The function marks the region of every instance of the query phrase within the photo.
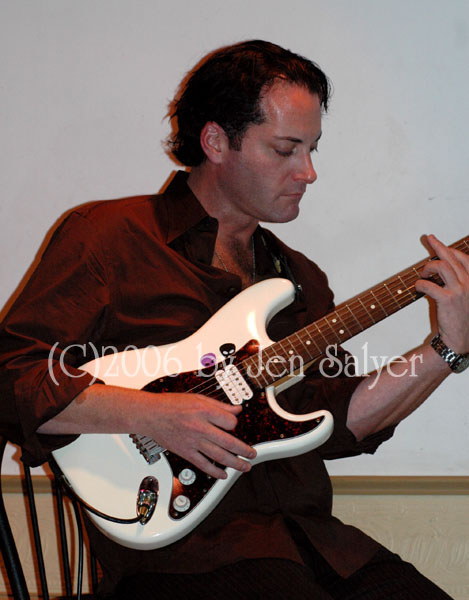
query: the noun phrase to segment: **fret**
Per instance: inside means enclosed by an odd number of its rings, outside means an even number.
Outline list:
[[[421,278],[421,273],[414,268],[412,269],[415,273],[407,271],[408,272],[402,273],[402,277],[406,278],[408,280],[407,287],[410,293],[414,288],[415,282],[419,279]]]
[[[325,342],[326,344],[326,346],[330,344],[330,341],[326,338],[317,324],[317,323],[312,324],[315,326],[318,332],[321,336]],[[323,320],[325,319],[321,319],[321,323]]]
[[[347,326],[344,320],[340,314],[341,307],[340,306],[336,308],[336,313],[335,313],[339,319],[341,323],[347,332],[348,336],[351,337],[352,337],[352,333],[351,332]],[[339,330],[339,334],[343,335],[345,333],[343,330]]]
[[[360,303],[364,309],[365,311],[368,315],[373,323],[373,324],[376,323],[376,322],[368,311],[366,307],[363,303],[360,298],[357,298],[357,299]]]
[[[315,346],[317,351],[319,355],[322,354],[323,351],[317,343],[311,331],[310,333],[311,326],[309,326],[303,330],[306,332],[309,338],[311,342],[312,341]]]
[[[272,358],[277,355],[282,354],[286,357],[288,355],[288,351],[284,346],[285,343],[289,344],[289,338],[287,337],[273,345],[269,347],[269,350],[274,350]],[[281,352],[275,349],[278,345],[279,348],[280,346]]]
[[[345,308],[347,308],[350,313],[359,327],[360,331],[363,331],[364,329],[361,324],[359,320],[355,317],[355,315],[351,309],[350,308],[348,304],[345,304]]]
[[[288,346],[288,349],[286,350],[282,347],[283,351],[284,349],[284,353],[285,363],[282,364],[284,364],[288,362],[290,358],[297,356],[302,356],[302,354],[298,352],[298,351],[293,342],[292,337],[294,336],[289,336],[283,340],[283,342],[287,342]],[[292,334],[296,336],[297,336],[297,332],[296,334]]]
[[[304,348],[304,352],[300,355],[304,358],[304,353],[306,353],[310,360],[314,357],[313,356],[310,351],[307,345],[301,338],[298,331],[294,335],[297,337],[300,343],[303,347]]]
[[[264,355],[269,348],[264,348],[256,355],[251,357],[245,361],[250,363],[247,369],[248,373],[250,377],[263,377],[265,381],[264,382],[266,385],[267,381],[264,375]]]
[[[381,308],[382,312],[381,316],[378,311],[380,306],[377,307],[375,297],[372,290],[367,290],[367,296],[365,297],[362,295],[363,300],[367,302],[367,307],[373,316],[374,321],[377,322],[383,319],[386,315],[385,311]]]
[[[266,376],[265,373],[264,368],[265,367],[261,366],[256,375],[251,377],[254,381],[255,379],[257,384],[260,387],[264,387],[268,386],[271,382]]]
[[[417,279],[413,277],[413,274],[410,274],[407,276],[411,278],[409,283],[407,283],[406,291],[407,293],[407,297],[403,297],[403,301],[407,304],[414,301],[417,297],[417,293],[415,289],[415,283]]]
[[[289,361],[285,358],[277,355],[272,356],[267,362],[266,365],[266,369],[269,376],[270,377],[274,376],[274,379],[285,375],[289,371],[288,364]]]
[[[251,380],[255,382],[257,386],[261,387],[265,387],[269,382],[263,377],[262,370],[262,354],[265,350],[260,350],[258,354],[249,357],[240,363],[240,367],[242,367],[249,378]]]
[[[401,306],[394,296],[389,288],[385,282],[384,284],[383,284],[386,289],[391,297],[392,300],[394,301],[398,308],[398,311],[401,307]]]
[[[379,321],[389,315],[385,310],[382,304],[378,299],[373,290],[369,290],[369,298],[370,303],[368,305],[369,309],[373,311],[373,315],[375,319],[375,321]],[[381,310],[381,314],[378,313],[379,308]]]
[[[287,354],[289,357],[294,356],[297,354],[296,347],[292,344],[291,336],[287,338],[286,338],[290,346],[290,347],[287,352]]]
[[[326,318],[324,318],[323,321],[324,322],[328,325],[329,328],[337,339],[338,342],[341,342],[341,339],[337,334],[334,327],[331,324],[331,322],[335,325],[335,324],[337,321],[337,319],[333,317],[329,323],[329,320]]]
[[[408,292],[412,294],[411,290],[409,289],[407,284],[405,283],[400,275],[398,275],[398,278],[401,283],[402,284],[404,289],[398,289],[397,292],[398,295],[402,295],[404,292]]]
[[[374,299],[380,307],[386,316],[388,316],[388,314],[385,309],[384,307],[378,299],[373,291],[374,290],[370,290],[370,292]]]
[[[285,339],[264,349],[264,355],[259,366],[259,376],[263,378],[267,385],[271,383],[285,374],[286,362],[286,353],[283,344],[287,340]]]

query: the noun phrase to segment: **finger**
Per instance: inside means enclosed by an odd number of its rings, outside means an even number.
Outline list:
[[[234,430],[238,421],[236,417],[242,410],[242,406],[235,406],[221,403],[216,401],[216,403],[208,408],[206,414],[210,423],[225,430]]]
[[[461,264],[467,275],[469,275],[469,255],[468,255],[461,251],[457,249],[453,248],[452,251],[453,255],[457,261]]]
[[[469,267],[468,257],[463,253],[452,248],[450,248],[445,245],[435,236],[432,234],[427,236],[427,239],[430,245],[440,259],[449,263],[455,271],[459,278],[463,278],[467,274],[467,270]]]
[[[227,403],[221,403],[221,406],[222,410],[226,411],[232,414],[237,415],[242,412],[242,405],[234,405]]]
[[[244,472],[250,471],[251,467],[250,463],[229,451],[213,443],[209,440],[204,440],[201,444],[200,451],[206,456],[219,464]]]
[[[229,402],[225,402],[206,396],[199,396],[199,397],[203,398],[207,403],[215,408],[236,414],[242,411],[242,405],[234,405]]]
[[[258,454],[254,448],[238,438],[221,430],[215,430],[215,435],[208,439],[213,442],[218,446],[231,453],[247,459],[253,459]]]
[[[445,254],[448,250],[447,246],[442,242],[433,234],[429,234],[425,237],[429,244],[434,251],[437,256],[446,258]]]
[[[188,460],[202,471],[208,475],[215,478],[220,479],[226,479],[227,475],[224,469],[216,465],[203,454],[198,452],[192,457],[188,458]]]
[[[421,277],[426,279],[431,277],[433,275],[438,275],[445,285],[452,286],[458,285],[460,281],[458,274],[451,264],[445,260],[436,260],[427,262],[421,272]]]
[[[445,288],[442,287],[437,284],[432,282],[425,279],[420,279],[415,284],[415,288],[417,292],[424,294],[436,301],[442,300],[446,297],[448,293]]]

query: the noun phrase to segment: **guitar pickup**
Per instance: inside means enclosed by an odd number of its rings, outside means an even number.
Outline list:
[[[243,401],[253,397],[253,393],[249,385],[240,372],[236,365],[230,364],[226,368],[218,370],[215,374],[215,377],[221,388],[225,393],[232,404],[237,405],[242,404]]]

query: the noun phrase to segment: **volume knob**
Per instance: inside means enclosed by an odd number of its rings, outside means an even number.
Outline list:
[[[174,509],[178,512],[184,512],[188,510],[190,506],[190,499],[186,496],[182,495],[178,495],[173,501],[173,505]]]
[[[196,475],[194,471],[193,470],[189,468],[184,468],[179,474],[178,478],[181,484],[186,485],[190,485],[194,483],[196,479]]]

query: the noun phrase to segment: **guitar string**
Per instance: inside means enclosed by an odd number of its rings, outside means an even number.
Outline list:
[[[290,337],[295,336],[300,340],[300,343],[304,345],[304,339],[308,340],[311,337],[315,337],[307,331],[313,324],[297,332],[275,344],[282,346],[286,343],[289,344],[290,342]],[[256,358],[257,354],[245,359],[237,364],[237,368],[242,372],[246,370],[243,363],[250,362],[252,363],[252,360]],[[399,299],[401,299],[407,295],[412,298],[413,300],[415,293],[413,289],[408,287],[406,290],[407,294],[403,292]],[[351,319],[344,318],[339,316],[339,317],[346,327],[353,330],[352,323]],[[190,390],[191,391],[197,390],[201,388],[205,388],[207,382],[202,382],[204,383],[199,384]],[[327,343],[335,342],[335,339],[328,339],[328,334],[330,337],[330,334],[325,333],[323,337]],[[356,315],[361,312],[362,313],[362,317],[359,316],[363,321],[363,315],[368,314],[364,309],[362,311],[358,310],[359,311],[355,310],[352,312]],[[262,351],[268,354],[271,352],[272,346],[268,346]],[[386,299],[381,304],[389,303],[390,301],[388,298],[389,293],[386,293]],[[402,289],[403,285],[397,282],[395,287],[398,289]],[[416,279],[412,273],[403,273],[401,277],[406,277],[410,274]],[[332,332],[336,334],[336,333],[329,321],[327,323],[330,327]],[[333,315],[339,311],[342,307],[338,307],[338,310],[330,314]],[[375,289],[375,297],[379,296],[378,293]],[[315,356],[308,352],[311,359]],[[343,342],[347,340],[341,340],[339,337],[337,341]],[[214,383],[215,391],[218,385],[219,384]],[[383,307],[381,307],[386,316],[387,314]],[[372,325],[374,322],[378,322],[378,319],[372,321]],[[206,391],[210,392],[212,391],[209,387]],[[399,304],[399,308],[402,308],[406,305],[400,306]],[[378,298],[374,301],[378,302]],[[320,352],[317,354],[321,354],[324,352]],[[319,321],[325,320],[325,318]],[[366,295],[366,292],[363,294]],[[350,304],[347,305],[350,307]]]
[[[345,328],[355,331],[354,322],[366,320],[371,321],[370,326],[389,316],[385,309],[393,302],[398,305],[398,310],[408,305],[409,301],[416,299],[414,283],[420,276],[419,270],[427,263],[427,259],[400,273],[393,278],[384,282],[378,288],[366,290],[362,295],[351,300],[357,304],[366,296],[372,295],[384,313],[384,317],[373,319],[365,308],[352,311],[350,306],[351,302],[347,302],[347,309],[352,312],[352,319],[340,315],[338,311],[345,310],[344,306],[340,305],[334,312],[319,320],[327,325],[341,344],[349,338],[340,339],[331,323],[327,319],[333,315],[337,315]],[[296,335],[301,343],[306,347],[301,336],[305,336],[306,341],[314,339],[314,335],[309,330],[314,324],[310,325],[280,341],[262,350],[262,352],[268,353],[272,346],[277,345],[291,344],[290,338]],[[209,393],[215,393],[219,391],[221,396],[225,394],[216,380],[205,390],[207,382],[201,382],[188,391],[193,392],[203,389]],[[236,365],[241,374],[246,374],[246,363],[254,361],[258,353],[248,357]],[[464,252],[469,254],[469,246],[464,239],[462,242],[454,246]],[[411,277],[412,281],[403,289],[405,281],[399,280]],[[328,334],[323,334],[324,341],[329,343],[337,341],[328,339]],[[397,297],[392,292],[402,290]],[[307,350],[310,358],[315,357]],[[393,309],[390,315],[397,311]],[[406,301],[401,305],[399,301]],[[361,331],[369,327],[365,326]]]
[[[312,360],[315,355],[310,352],[305,343],[305,338],[307,342],[311,338],[314,340],[314,336],[310,330],[311,325],[298,332],[296,332],[290,336],[272,345],[277,347],[279,346],[283,349],[284,345],[292,345],[291,338],[296,336],[300,342],[304,346],[307,353]],[[354,330],[351,324],[351,321],[345,318],[339,314],[339,310],[343,310],[343,307],[338,307],[338,309],[335,313],[331,313],[329,316],[336,314],[339,318],[346,328]],[[337,341],[341,342],[341,343],[347,340],[345,339],[341,339],[337,334],[334,327],[330,323],[326,318],[324,321],[330,328],[332,333],[337,337]],[[246,364],[247,363],[252,364],[253,360],[255,360],[255,356],[251,356],[246,359],[240,363],[238,363],[238,367],[241,371]],[[415,299],[415,291],[410,288],[406,288],[407,294],[411,299]],[[322,336],[328,344],[336,341],[335,339],[329,339],[330,333],[326,333]],[[321,354],[325,351],[321,352],[318,344],[314,341],[314,342],[318,350],[317,356]],[[264,352],[267,354],[272,350],[272,346],[265,348]],[[382,306],[380,306],[385,316],[389,315]],[[370,319],[372,324],[373,324],[382,318],[378,319]],[[406,305],[402,305],[396,302],[398,304],[398,308],[402,308]],[[375,292],[375,301],[377,301],[377,295]],[[389,305],[389,300],[386,296],[386,301]],[[398,285],[402,292],[402,285]],[[403,274],[403,278],[407,276],[406,274]],[[360,327],[360,331],[365,328]],[[380,304],[386,304],[384,301]],[[363,315],[366,313],[363,309]],[[354,310],[354,314],[358,313]],[[400,296],[401,301],[403,296]],[[412,279],[415,279],[414,275]],[[274,347],[274,352],[276,349]]]
[[[419,271],[430,259],[426,259],[404,271],[380,284],[377,288],[372,288],[343,305],[339,305],[336,310],[317,322],[295,333],[281,341],[265,349],[266,353],[271,349],[275,351],[278,346],[282,347],[286,344],[292,345],[292,337],[296,337],[302,343],[310,358],[314,357],[306,346],[305,341],[312,340],[319,351],[320,349],[310,328],[314,325],[327,344],[337,341],[342,343],[354,335],[396,312],[395,305],[400,309],[417,299],[417,294],[414,287],[415,281],[421,276]],[[353,334],[342,338],[338,335],[336,323],[331,324],[332,318],[339,318],[339,334],[342,325]],[[469,246],[465,239],[453,246],[467,254],[469,250]],[[378,304],[382,315],[366,308],[365,301],[370,309]],[[320,330],[318,324],[325,326],[331,330],[325,332]],[[363,327],[359,321],[370,323]],[[358,332],[356,326],[357,321],[359,325]],[[331,333],[335,336],[330,338]]]
[[[403,283],[397,283],[395,287],[402,292],[399,296],[389,299],[389,293],[386,291],[381,295],[379,289],[369,290],[368,295],[372,294],[374,307],[377,303],[385,316],[374,319],[370,316],[370,311],[366,311],[365,308],[354,308],[353,303],[357,304],[365,298],[367,292],[365,292],[359,297],[347,302],[347,306],[339,305],[335,311],[314,323],[328,326],[340,342],[347,341],[337,335],[337,325],[341,330],[343,325],[349,332],[352,331],[354,336],[357,329],[356,324],[358,322],[360,326],[358,331],[362,331],[367,327],[362,327],[360,321],[369,320],[372,324],[395,312],[395,308],[390,312],[386,311],[392,301],[398,305],[399,309],[405,307],[408,303],[408,299],[414,300],[415,296],[415,289],[407,287],[403,290]],[[304,343],[304,335],[308,339],[315,336],[309,330],[316,324],[312,324],[284,339],[280,342],[290,341],[290,337],[295,336],[299,338],[301,343]],[[328,338],[329,332],[322,332],[324,338]],[[341,323],[330,322],[337,317]],[[351,312],[351,319],[349,314],[344,315],[344,311]],[[325,339],[329,343],[335,340]],[[365,315],[370,317],[364,320]],[[405,303],[401,302],[405,299]]]
[[[417,278],[413,272],[402,272],[395,280],[386,282],[386,287],[382,283],[379,287],[369,289],[346,303],[339,305],[334,311],[317,321],[317,323],[322,322],[331,327],[329,317],[333,317],[337,316],[346,327],[354,331],[356,329],[353,325],[354,317],[358,315],[360,320],[369,320],[373,323],[396,312],[393,304],[397,305],[399,310],[409,304],[409,300],[414,300],[416,296],[414,285]],[[364,303],[365,299],[367,307],[378,304],[385,317],[371,318],[371,312],[367,311],[365,307],[356,308],[352,311],[353,303]],[[398,281],[399,277],[402,279],[412,277],[410,284],[404,281]],[[345,310],[353,312],[352,317],[340,313]],[[369,319],[364,319],[365,314],[369,316]],[[390,306],[392,311],[387,311]],[[397,290],[398,294],[394,294]]]
[[[395,304],[399,310],[418,298],[414,286],[415,282],[420,276],[419,270],[426,264],[428,259],[400,273],[393,278],[388,279],[376,288],[371,288],[345,304],[338,306],[336,310],[317,322],[292,335],[304,345],[304,340],[312,340],[318,348],[314,334],[311,330],[311,326],[315,326],[326,343],[338,342],[342,343],[354,335],[396,312]],[[469,250],[469,246],[464,240],[457,248],[467,252],[463,245]],[[344,326],[349,335],[341,338],[340,334]],[[325,332],[319,328],[320,324],[327,327],[329,331]],[[287,337],[280,345],[284,343],[291,343],[291,337]],[[374,312],[377,303],[382,314]],[[353,303],[362,305],[362,308],[356,308]],[[310,357],[315,356],[305,347]],[[361,322],[368,322],[369,325],[362,326]],[[404,281],[410,277],[411,281]],[[359,326],[357,331],[356,326],[357,322]],[[338,318],[340,322],[336,326]],[[339,326],[339,334],[336,330]],[[334,337],[330,338],[331,332]]]
[[[337,339],[329,339],[330,333],[321,331],[316,324],[318,331],[328,344],[337,341],[342,343],[357,333],[380,321],[396,311],[394,304],[400,309],[417,299],[414,283],[420,276],[419,270],[431,259],[426,259],[380,284],[378,287],[369,289],[345,305],[338,306],[336,310],[317,322],[327,327]],[[293,334],[305,347],[310,358],[314,357],[306,346],[304,340],[312,340],[319,349],[309,326]],[[338,334],[336,326],[330,323],[335,316],[339,319],[341,324],[352,334],[342,339]],[[452,246],[468,254],[469,246],[465,238]],[[291,344],[291,336],[275,344],[283,347],[284,343]],[[359,321],[369,322],[363,328],[360,322],[358,332],[355,323]],[[377,303],[383,315],[374,312]],[[353,307],[352,302],[358,303],[363,306]],[[367,310],[365,301],[370,309],[373,305],[372,311]],[[404,281],[410,277],[411,282]],[[347,312],[351,313],[351,319]]]
[[[199,383],[188,391],[193,393],[202,391],[213,396],[215,394],[219,395],[225,398],[225,395],[218,382],[211,375],[208,381],[204,381]],[[251,363],[257,359],[259,353],[248,357],[236,365],[238,369],[243,376],[248,376],[247,372],[249,368],[245,363],[253,364]],[[304,341],[315,337],[307,331],[311,326],[311,325],[294,334],[305,347]],[[291,345],[290,338],[293,336],[289,336],[274,345],[282,347],[286,344]],[[329,344],[336,341],[335,339],[329,339],[330,334],[324,334],[323,336],[325,341]],[[272,345],[262,350],[268,355],[272,352]],[[341,320],[349,324],[349,328],[352,328],[351,322],[341,318]],[[336,334],[332,326],[328,323],[331,329],[332,333]],[[409,295],[414,295],[409,287],[408,289]],[[311,359],[315,356],[308,352]],[[341,342],[346,341],[339,338],[337,341]],[[365,310],[362,310],[363,315],[366,314]],[[322,354],[324,352],[318,352],[318,355]],[[361,312],[355,310],[354,313]],[[262,377],[262,372],[258,374]],[[375,320],[372,324],[379,321]],[[269,356],[268,358],[273,358]]]
[[[202,382],[190,390],[189,391],[193,392],[203,390],[208,393],[216,393],[218,390],[224,396],[224,392],[220,388],[219,384],[215,380],[212,386],[207,387],[207,381]],[[330,323],[325,317],[318,322],[324,321],[330,327],[331,331],[338,339],[329,339],[330,334],[325,333],[323,336],[324,340],[329,344],[338,341],[342,343],[345,339],[341,340]],[[252,362],[252,360],[256,358],[256,354],[252,356],[247,358],[237,364],[237,367],[241,373],[241,374],[245,375],[246,368],[244,363],[248,362]],[[311,325],[293,334],[297,336],[300,341],[304,346],[303,340],[301,336],[305,336],[306,332],[306,340],[314,336],[309,334],[308,330]],[[407,287],[406,289],[406,293],[401,295],[400,298],[407,296],[411,297],[413,299],[415,295],[415,289]],[[353,313],[355,315],[361,315],[359,318],[363,320],[364,315],[370,316],[368,312],[363,309],[362,311],[358,310],[354,310]],[[285,343],[289,344],[291,335],[281,341],[276,343],[275,345],[283,347]],[[346,324],[348,323],[348,328],[353,330],[350,319],[343,318],[339,316],[339,317],[346,327],[347,328]],[[406,273],[401,273],[401,277],[407,277],[411,275],[413,280],[416,280],[415,274],[410,271]],[[385,304],[390,302],[389,293],[385,292],[386,298],[379,304]],[[267,354],[272,350],[272,345],[262,350]],[[397,281],[394,287],[397,289],[402,289],[403,286]],[[378,297],[379,293],[378,290],[374,290],[374,296],[378,304]],[[375,320],[369,317],[369,321],[370,319],[372,324],[382,319],[377,319]],[[362,294],[361,298],[368,294],[373,291],[373,290],[369,290],[363,294]],[[338,310],[328,316],[333,315],[339,311],[342,307],[338,307]],[[381,308],[387,317],[387,313],[381,305]],[[399,308],[403,308],[406,304],[402,306],[397,302]],[[308,352],[308,353],[312,359],[315,356]],[[318,352],[318,355],[322,354],[324,352]],[[387,287],[391,290],[391,285]],[[358,302],[358,298],[357,298],[355,302]],[[350,303],[348,306],[350,307]]]

